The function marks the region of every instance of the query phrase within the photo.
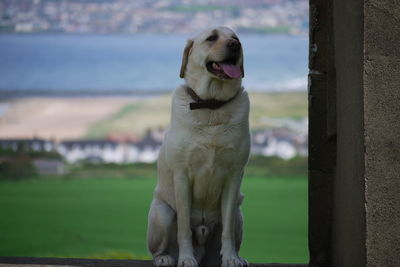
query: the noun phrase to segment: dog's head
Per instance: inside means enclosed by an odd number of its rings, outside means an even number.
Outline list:
[[[185,79],[189,76],[194,76],[198,78],[205,75],[215,79],[226,81],[236,79],[240,79],[244,77],[243,60],[243,51],[240,41],[235,33],[230,29],[226,27],[219,27],[213,29],[207,30],[200,33],[193,38],[188,40],[187,44],[184,50],[180,73],[180,77]]]

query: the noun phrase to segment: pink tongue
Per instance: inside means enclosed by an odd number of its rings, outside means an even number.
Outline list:
[[[240,68],[237,66],[229,64],[220,63],[219,65],[220,65],[226,75],[227,75],[231,78],[240,78],[242,75]]]

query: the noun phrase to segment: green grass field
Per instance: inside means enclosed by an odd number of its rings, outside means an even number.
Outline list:
[[[155,183],[155,164],[99,165],[67,165],[67,173],[63,177],[39,179],[25,155],[21,155],[14,165],[0,167],[0,256],[73,257],[104,258],[121,258],[150,259],[146,247],[146,235],[147,215]],[[241,188],[246,197],[243,204],[244,222],[244,239],[240,255],[252,262],[306,263],[308,259],[307,234],[307,158],[296,158],[288,161],[276,158],[252,157],[246,169],[246,175]],[[86,137],[95,138],[102,138],[113,132],[121,132],[141,136],[149,128],[166,127],[169,121],[171,95],[163,95],[143,99],[124,106],[114,114],[90,126]],[[306,92],[293,92],[291,93],[250,93],[251,104],[250,121],[252,130],[268,128],[271,120],[284,118],[301,119],[307,115]]]
[[[121,258],[148,259],[145,236],[148,210],[155,182],[155,178],[113,179],[51,179],[13,181],[0,181],[0,256],[40,256],[63,257]],[[244,241],[240,254],[252,262],[273,262],[304,263],[308,260],[307,237],[307,182],[305,176],[294,178],[270,178],[250,177],[245,178],[242,187],[245,197],[243,205],[244,219]]]

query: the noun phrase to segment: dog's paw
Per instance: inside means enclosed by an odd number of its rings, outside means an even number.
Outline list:
[[[184,257],[180,257],[179,256],[178,267],[198,267],[198,264],[196,260],[193,256],[182,256]]]
[[[247,261],[245,259],[238,257],[240,256],[233,255],[229,255],[231,256],[223,256],[222,259],[222,263],[221,267],[242,267],[249,266]]]
[[[155,257],[153,261],[154,266],[159,267],[173,267],[175,265],[175,261],[171,256],[167,255],[162,255]]]
[[[247,267],[250,266],[247,260],[240,257],[239,258],[242,262],[243,266]]]

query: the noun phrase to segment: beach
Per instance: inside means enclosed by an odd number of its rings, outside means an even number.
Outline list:
[[[77,98],[54,98],[32,97],[30,98],[22,98],[10,100],[1,103],[5,108],[0,117],[0,138],[35,138],[54,139],[58,140],[65,139],[76,139],[83,138],[87,133],[90,126],[110,116],[119,110],[124,106],[138,101],[138,98],[115,97]]]

